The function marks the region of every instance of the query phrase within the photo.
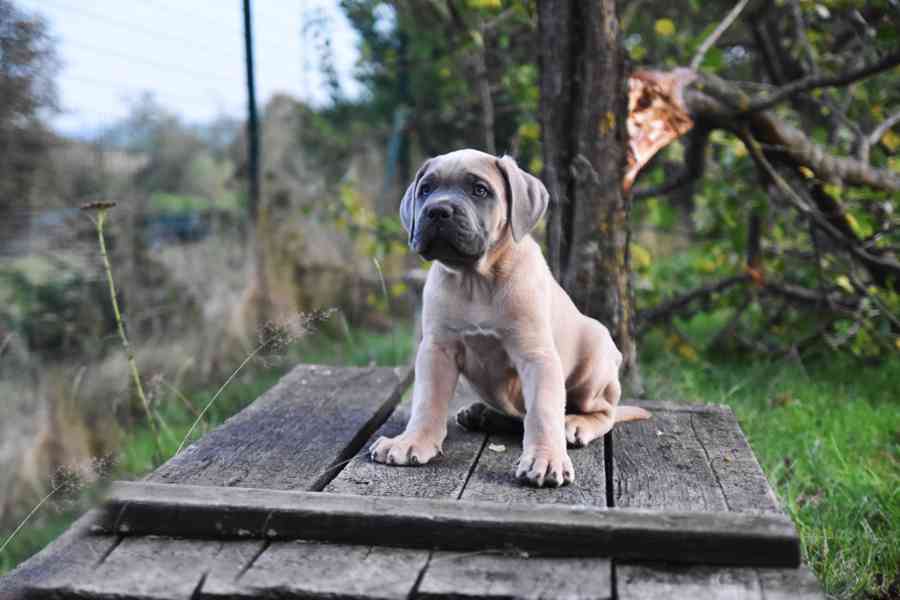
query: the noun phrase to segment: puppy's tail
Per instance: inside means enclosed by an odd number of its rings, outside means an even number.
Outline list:
[[[622,422],[647,419],[651,418],[651,413],[639,407],[633,406],[619,405],[616,409],[616,414],[615,423]]]

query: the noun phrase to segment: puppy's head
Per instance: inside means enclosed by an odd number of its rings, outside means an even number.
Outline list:
[[[476,150],[466,149],[429,159],[422,165],[406,191],[400,206],[401,221],[409,234],[409,246],[427,260],[437,260],[452,268],[471,266],[487,255],[510,235],[516,243],[524,238],[535,226],[547,208],[549,197],[547,190],[538,179],[520,169],[511,157],[498,158]]]

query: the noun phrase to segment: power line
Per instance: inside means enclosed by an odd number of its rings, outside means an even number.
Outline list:
[[[233,50],[221,48],[213,48],[205,45],[199,44],[194,40],[151,29],[137,24],[110,18],[103,14],[59,2],[59,0],[50,0],[56,7],[70,13],[93,19],[132,33],[140,33],[157,39],[161,38],[177,42],[204,52],[211,55],[219,57],[223,54],[227,54],[234,58],[242,60]]]
[[[236,11],[234,23],[199,13],[185,10],[179,5],[170,4],[161,0],[144,0],[144,2],[149,2],[164,7],[168,10],[198,20],[206,21],[217,24],[224,29],[226,29],[235,34],[239,39],[243,33],[238,23],[240,15]],[[264,46],[284,52],[291,53],[296,52],[296,49],[288,47],[277,42],[277,40],[270,36],[263,39],[255,39],[254,43],[259,49]],[[258,10],[253,11],[258,14]]]
[[[156,61],[145,57],[133,54],[123,53],[119,51],[92,45],[78,40],[64,39],[64,43],[72,45],[102,56],[111,56],[123,60],[142,64],[164,70],[168,73],[177,73],[189,77],[192,81],[196,81],[198,77],[207,80],[212,80],[232,84],[238,87],[243,85],[238,79],[229,79],[206,72],[199,71],[186,68],[182,65],[178,65]]]
[[[211,103],[210,97],[190,95],[183,94],[179,92],[173,92],[163,89],[152,90],[145,87],[124,87],[121,83],[92,77],[79,74],[64,73],[60,75],[60,79],[67,79],[88,85],[98,86],[124,93],[135,93],[139,94],[149,92],[162,96],[165,95],[173,98],[177,98],[191,102],[200,102],[207,105]]]

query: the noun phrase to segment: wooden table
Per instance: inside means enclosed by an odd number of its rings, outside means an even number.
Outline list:
[[[396,369],[299,366],[253,404],[139,482],[114,484],[107,505],[87,514],[55,542],[0,581],[0,596],[45,598],[257,598],[261,597],[444,598],[766,598],[823,598],[815,577],[799,563],[799,545],[792,524],[783,514],[731,411],[726,407],[643,403],[654,414],[651,420],[618,425],[605,442],[569,451],[576,468],[576,483],[560,489],[531,489],[514,482],[513,467],[522,446],[516,434],[466,432],[451,422],[442,459],[414,469],[373,464],[364,453],[373,437],[400,432],[408,416],[408,373]],[[453,409],[473,401],[472,393],[461,385]]]

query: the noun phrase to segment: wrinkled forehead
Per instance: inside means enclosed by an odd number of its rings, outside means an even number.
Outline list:
[[[478,179],[493,186],[498,194],[504,190],[504,181],[497,165],[497,160],[494,156],[474,150],[462,150],[436,157],[432,160],[423,176],[423,180],[435,178],[444,183],[464,183],[469,182],[473,179]]]

